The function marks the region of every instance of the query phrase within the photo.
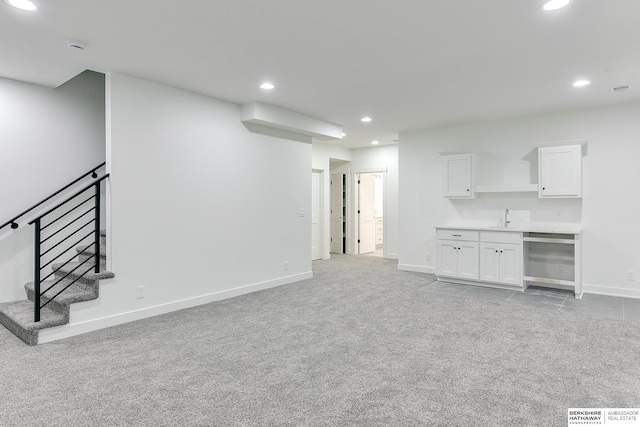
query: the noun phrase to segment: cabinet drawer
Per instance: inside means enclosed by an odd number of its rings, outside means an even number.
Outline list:
[[[480,232],[480,241],[483,242],[501,243],[522,244],[522,237],[520,233],[500,232]]]
[[[442,240],[450,240],[473,241],[479,241],[479,231],[460,230],[438,229],[437,232],[437,239]]]

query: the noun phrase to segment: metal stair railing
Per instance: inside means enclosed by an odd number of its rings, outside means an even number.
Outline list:
[[[41,318],[41,310],[48,304],[89,272],[99,273],[100,263],[100,212],[101,182],[108,178],[110,174],[106,174],[78,191],[31,221],[29,225],[34,225],[34,322],[39,322]],[[63,276],[54,281],[48,288],[42,291],[42,285],[49,277],[53,277],[77,257],[84,254],[92,246],[94,251],[93,257],[88,257]],[[75,253],[60,265],[52,264],[82,243],[86,245],[79,254]],[[45,296],[48,300],[42,305],[42,297],[73,274],[76,278],[67,283],[62,283],[62,289],[52,296]],[[43,278],[43,269],[52,265],[52,272]],[[74,242],[70,245],[63,245],[70,240]],[[74,229],[72,225],[82,224]]]
[[[17,229],[19,226],[17,220],[21,218],[30,212],[36,209],[53,198],[71,187],[79,182],[84,178],[90,175],[94,179],[98,177],[97,171],[104,166],[105,166],[106,162],[105,161],[77,178],[54,193],[15,216],[8,221],[0,225],[0,230],[9,225],[10,225],[12,229]]]

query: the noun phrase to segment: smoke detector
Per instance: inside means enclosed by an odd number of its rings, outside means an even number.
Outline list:
[[[76,40],[69,40],[67,43],[67,47],[71,49],[78,50],[83,50],[85,49],[85,45],[83,42]]]
[[[614,87],[610,89],[610,93],[614,94],[615,93],[620,93],[625,92],[631,89],[631,86],[627,85],[622,85],[620,86]]]

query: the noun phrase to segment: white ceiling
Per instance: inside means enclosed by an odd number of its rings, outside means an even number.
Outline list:
[[[372,139],[389,144],[403,131],[471,121],[640,100],[640,0],[573,0],[567,8],[548,13],[539,8],[541,0],[468,0],[450,1],[418,0],[150,0],[33,0],[39,8],[34,12],[21,11],[0,0],[0,76],[55,87],[84,70],[117,71],[238,103],[261,101],[343,125],[346,138],[334,144],[350,147],[368,146]],[[87,43],[84,52],[66,48],[69,38]],[[582,88],[572,88],[572,81],[587,77],[593,84]],[[611,86],[633,85],[627,93],[609,94]],[[269,93],[258,87],[266,79],[277,86]],[[364,114],[374,119],[368,125],[359,121]]]

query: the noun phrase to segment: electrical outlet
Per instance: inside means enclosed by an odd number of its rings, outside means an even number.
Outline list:
[[[557,217],[561,217],[561,212],[559,209],[557,212]]]
[[[143,286],[138,286],[136,290],[136,295],[137,299],[141,299],[145,297],[145,287]]]
[[[635,281],[635,272],[632,270],[627,270],[626,275],[628,281]]]
[[[431,255],[430,253],[426,253],[426,260],[427,262],[431,261]]]
[[[287,271],[288,269],[288,261],[284,261],[283,266],[284,271]]]
[[[303,217],[305,216],[305,212],[304,208],[299,208],[298,211],[299,217]]]
[[[562,270],[563,268],[562,264],[559,262],[557,263],[556,264],[556,269],[558,270]]]

